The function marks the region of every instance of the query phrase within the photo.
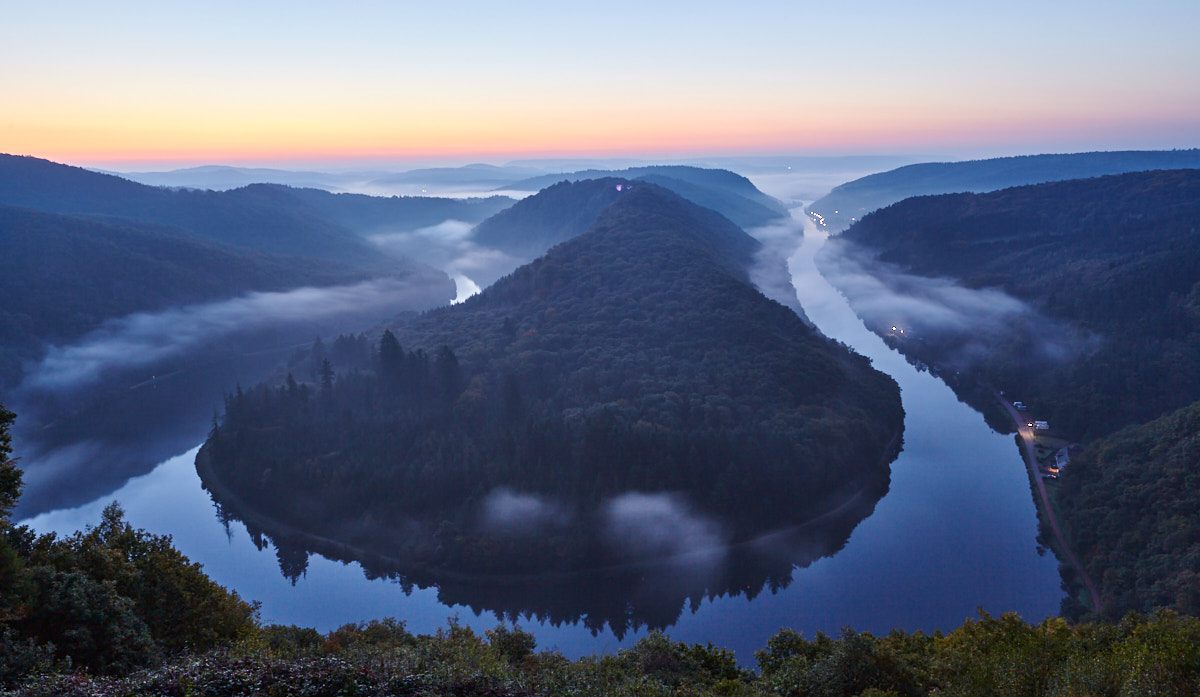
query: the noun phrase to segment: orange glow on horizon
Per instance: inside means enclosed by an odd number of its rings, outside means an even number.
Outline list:
[[[123,113],[99,111],[83,116],[77,111],[55,112],[69,115],[38,120],[31,114],[17,114],[6,124],[0,122],[0,152],[31,155],[64,162],[110,163],[135,162],[271,162],[429,158],[651,156],[798,151],[855,152],[1013,144],[1077,136],[1081,130],[1078,113],[1031,114],[924,107],[900,104],[887,112],[863,108],[800,108],[792,104],[717,106],[692,116],[686,115],[691,105],[643,104],[637,108],[597,105],[547,107],[538,113],[530,107],[498,109],[485,113],[470,109],[413,111],[402,118],[387,110],[377,114],[301,113],[148,113],[135,120]],[[1129,125],[1090,114],[1088,130],[1100,135]]]

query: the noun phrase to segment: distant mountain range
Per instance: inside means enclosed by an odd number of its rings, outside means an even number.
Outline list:
[[[546,173],[548,169],[525,166],[497,166],[485,164],[471,164],[466,166],[422,168],[398,172],[365,170],[328,172],[239,167],[212,165],[164,171],[119,172],[107,171],[103,172],[148,185],[175,188],[226,190],[261,183],[277,184],[293,187],[319,189],[335,193],[368,193],[378,195],[397,193],[419,193],[425,187],[434,195],[466,189],[481,191],[502,187],[506,184]]]
[[[955,162],[915,164],[868,176],[843,184],[809,206],[808,211],[819,214],[830,231],[839,232],[868,213],[909,197],[951,193],[992,191],[1015,186],[1141,171],[1200,167],[1200,149],[1167,151],[1124,151],[1069,154],[1049,154]]]

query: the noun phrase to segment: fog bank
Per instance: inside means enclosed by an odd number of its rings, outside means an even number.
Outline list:
[[[255,292],[228,300],[186,306],[153,313],[139,313],[108,320],[73,345],[50,347],[41,362],[30,368],[20,390],[61,390],[82,387],[100,380],[104,374],[113,370],[142,367],[184,355],[206,343],[224,340],[233,335],[250,331],[316,327],[331,321],[346,327],[338,331],[359,330],[385,316],[407,309],[422,309],[438,302],[420,282],[386,278],[351,285],[319,288],[305,287],[283,292]]]
[[[967,369],[991,354],[998,343],[1012,340],[1016,326],[1023,329],[1022,336],[1030,337],[1029,359],[1060,362],[1096,349],[1100,338],[1044,315],[1023,301],[995,288],[974,289],[961,286],[954,279],[925,277],[906,273],[891,265],[879,261],[867,250],[848,241],[834,238],[825,243],[816,259],[821,272],[850,302],[854,310],[872,330],[906,341],[923,341],[936,338],[939,344],[956,346],[954,352],[945,358],[952,368]]]

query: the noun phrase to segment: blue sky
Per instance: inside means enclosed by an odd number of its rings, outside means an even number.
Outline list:
[[[930,152],[995,154],[1057,150],[1194,147],[1200,144],[1200,1],[947,3],[943,2],[551,2],[336,3],[296,2],[16,2],[0,1],[0,151],[92,164],[127,161],[276,163],[306,159],[377,160],[436,157],[500,160],[518,156],[683,155],[798,153]]]

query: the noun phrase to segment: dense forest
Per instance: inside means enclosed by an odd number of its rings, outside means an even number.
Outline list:
[[[970,161],[914,164],[870,175],[842,184],[820,199],[808,206],[807,210],[820,214],[831,231],[840,231],[868,213],[910,197],[951,193],[974,192],[979,193],[1026,185],[1150,170],[1200,168],[1200,149],[1166,151],[1127,151],[1051,154],[986,159]]]
[[[909,325],[903,349],[928,362],[969,375],[969,380],[1014,394],[1068,438],[1087,439],[1107,434],[1123,426],[1146,421],[1200,399],[1200,239],[1196,226],[1200,216],[1200,169],[1129,174],[1016,188],[988,194],[964,194],[914,198],[872,214],[846,232],[843,238],[866,248],[880,260],[922,277],[950,277],[971,288],[996,288],[1028,304],[1036,312],[1014,317],[983,360],[956,358],[959,349],[973,338],[977,326],[938,328],[927,325],[920,315],[902,317]],[[1072,353],[1055,353],[1047,343],[1056,338]],[[990,392],[976,401],[991,400]]]
[[[1182,409],[1163,421],[1095,442],[1063,473],[1058,499],[1068,533],[1093,577],[1101,581],[1105,610],[1114,618],[1127,610],[1164,606],[1195,614],[1200,586],[1200,559],[1189,545],[1200,536],[1195,509],[1200,493],[1188,438],[1177,429],[1188,423],[1200,389],[1200,170],[1173,170],[1119,175],[1014,188],[987,194],[960,194],[910,199],[869,215],[845,232],[844,238],[869,250],[878,260],[922,278],[949,277],[973,289],[995,288],[1027,304],[1028,310],[1010,315],[1000,327],[988,328],[969,322],[951,328],[924,319],[929,312],[902,315],[865,312],[869,325],[911,358],[933,366],[966,400],[984,410],[994,409],[997,389],[1023,401],[1061,437],[1087,442]],[[902,279],[891,283],[889,293],[920,284]],[[850,293],[851,304],[861,307],[873,300]],[[905,323],[904,335],[888,331],[896,321]],[[839,264],[836,251],[823,261],[827,268]],[[1081,590],[1067,571],[1073,591]]]
[[[1098,582],[1106,618],[1115,619],[1130,610],[1148,611],[1158,607],[1169,607],[1193,616],[1200,614],[1200,511],[1200,401],[1142,426],[1130,427],[1091,443],[1080,456],[1072,459],[1057,502],[1069,528],[1071,543],[1086,564],[1089,575]]]
[[[324,361],[311,383],[302,376],[229,395],[224,420],[216,425],[197,462],[215,476],[214,494],[226,487],[249,508],[308,534],[347,543],[379,556],[476,573],[565,571],[688,552],[637,527],[663,525],[662,520],[626,524],[628,493],[659,497],[652,503],[709,531],[696,544],[705,548],[823,515],[866,490],[874,498],[887,489],[889,461],[899,444],[902,415],[896,385],[861,358],[815,332],[790,310],[763,297],[748,281],[745,269],[758,244],[728,220],[650,184],[634,182],[602,213],[590,229],[460,305],[431,311],[391,330],[346,366]],[[591,183],[575,185],[588,197]]]

